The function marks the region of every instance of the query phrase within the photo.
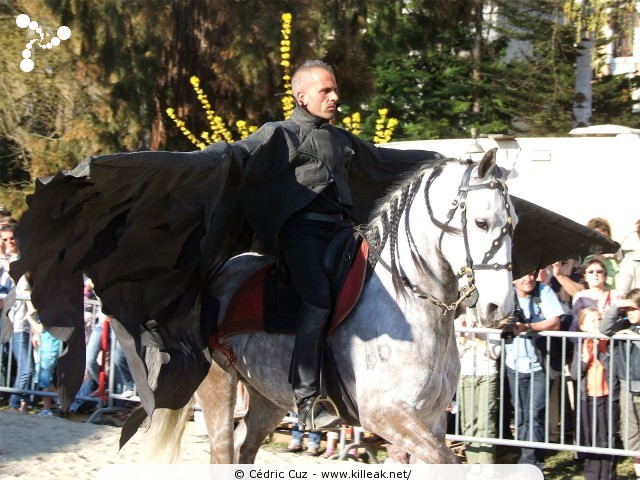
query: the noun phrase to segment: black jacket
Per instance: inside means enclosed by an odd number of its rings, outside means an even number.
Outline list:
[[[623,389],[631,391],[635,395],[640,395],[640,341],[636,340],[615,340],[613,354],[614,355],[613,364],[614,371]],[[602,334],[609,336],[613,336],[620,331],[628,329],[640,335],[640,326],[631,324],[628,319],[620,314],[620,309],[615,306],[611,306],[605,312],[600,324],[600,330]]]
[[[346,213],[358,223],[366,223],[376,201],[403,175],[426,162],[434,162],[438,157],[437,153],[418,150],[403,150],[379,148],[296,107],[290,120],[266,124],[247,138],[229,146],[234,156],[243,160],[243,178],[240,191],[240,202],[247,221],[261,242],[273,251],[277,251],[277,239],[280,228],[295,212],[308,208],[315,210],[313,206],[319,196],[331,191],[330,197],[335,200],[340,210],[332,213]]]

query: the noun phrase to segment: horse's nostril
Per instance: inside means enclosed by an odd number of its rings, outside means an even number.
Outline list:
[[[496,314],[498,310],[498,306],[497,305],[493,303],[489,303],[487,307],[486,315],[488,320],[489,318],[491,321]]]

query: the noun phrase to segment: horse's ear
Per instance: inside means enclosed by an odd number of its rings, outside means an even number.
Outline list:
[[[487,152],[486,152],[479,164],[477,172],[478,178],[483,179],[491,171],[496,164],[496,156],[497,148],[493,148]]]

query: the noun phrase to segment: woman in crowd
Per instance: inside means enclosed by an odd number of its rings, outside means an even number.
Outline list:
[[[604,263],[607,271],[607,275],[605,279],[605,283],[608,289],[613,290],[616,288],[616,282],[615,278],[618,271],[619,265],[618,261],[616,258],[615,254],[603,254],[599,256]],[[612,233],[610,224],[605,218],[599,217],[593,217],[586,224],[586,226],[596,231],[609,238],[612,238]]]
[[[572,313],[574,318],[571,330],[575,332],[579,314],[581,310],[587,307],[594,307],[602,314],[607,308],[615,303],[618,295],[616,291],[606,287],[607,269],[605,261],[599,256],[594,256],[585,262],[582,269],[587,288],[576,293],[573,298],[573,308]]]

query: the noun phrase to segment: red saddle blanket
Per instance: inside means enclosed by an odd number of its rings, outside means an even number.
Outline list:
[[[264,331],[264,287],[266,278],[274,264],[269,264],[259,269],[238,288],[229,305],[223,321],[220,325],[215,336],[218,339],[233,334],[243,332],[259,332]],[[367,267],[368,245],[364,239],[357,252],[340,291],[334,310],[328,334],[332,333],[354,308],[361,294],[364,284]]]

